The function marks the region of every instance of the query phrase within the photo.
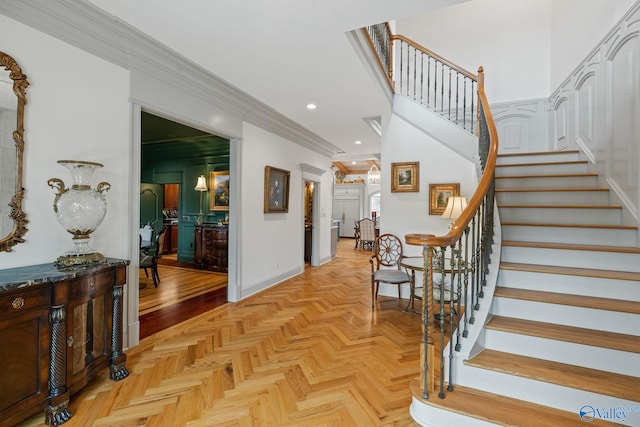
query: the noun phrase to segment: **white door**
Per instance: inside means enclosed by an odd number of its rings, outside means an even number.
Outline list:
[[[354,230],[355,222],[359,220],[360,210],[360,201],[357,199],[347,199],[343,200],[335,200],[336,208],[336,219],[340,219],[340,237],[354,237]]]

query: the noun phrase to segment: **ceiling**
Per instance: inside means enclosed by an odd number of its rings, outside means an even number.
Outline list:
[[[170,0],[87,0],[98,7],[135,27],[221,78],[268,105],[343,151],[333,159],[351,173],[369,170],[371,161],[379,159],[380,137],[368,123],[370,118],[378,118],[389,107],[388,102],[359,58],[346,35],[350,31],[371,24],[399,19],[457,3],[464,0],[327,0],[216,0],[189,0],[178,2]],[[314,111],[305,108],[310,102],[318,105]],[[156,135],[155,141],[170,138]]]

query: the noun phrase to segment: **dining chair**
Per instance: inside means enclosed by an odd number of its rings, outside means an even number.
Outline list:
[[[164,227],[156,236],[151,247],[146,251],[141,250],[139,268],[143,269],[148,278],[148,269],[150,269],[153,282],[155,287],[157,287],[160,280],[158,269],[158,260],[162,257],[164,249],[164,237],[168,227]]]
[[[398,298],[401,299],[401,285],[405,283],[411,284],[411,276],[407,271],[401,268],[400,263],[404,256],[401,240],[396,236],[392,234],[384,234],[375,239],[374,252],[370,259],[371,275],[372,309],[374,309],[377,298],[380,283],[394,284],[398,286]]]
[[[359,238],[359,242],[361,249],[365,249],[365,247],[371,247],[373,249],[376,240],[376,236],[375,225],[374,221],[368,218],[365,218],[358,221]]]

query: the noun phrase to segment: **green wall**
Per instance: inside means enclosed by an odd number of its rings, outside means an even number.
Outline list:
[[[175,141],[142,145],[142,160],[141,183],[164,184],[180,184],[178,221],[178,261],[192,261],[194,254],[194,226],[198,218],[200,207],[200,192],[194,189],[199,175],[205,175],[209,187],[209,173],[213,171],[222,171],[229,170],[229,156],[230,144],[228,139],[212,136],[191,141]],[[209,211],[209,191],[203,193],[203,204],[204,222],[216,222],[225,220],[226,211]]]

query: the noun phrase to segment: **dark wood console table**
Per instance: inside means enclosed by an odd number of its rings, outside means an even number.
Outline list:
[[[194,262],[197,268],[226,273],[228,270],[228,226],[224,225],[206,224],[195,226],[195,241]]]
[[[0,376],[0,427],[11,426],[39,411],[44,411],[46,425],[58,426],[72,417],[68,407],[70,396],[84,387],[104,368],[109,367],[111,380],[121,380],[129,375],[125,365],[126,356],[122,350],[123,289],[126,282],[128,260],[107,259],[105,263],[61,269],[52,264],[47,264],[0,270],[0,362],[3,372]]]

